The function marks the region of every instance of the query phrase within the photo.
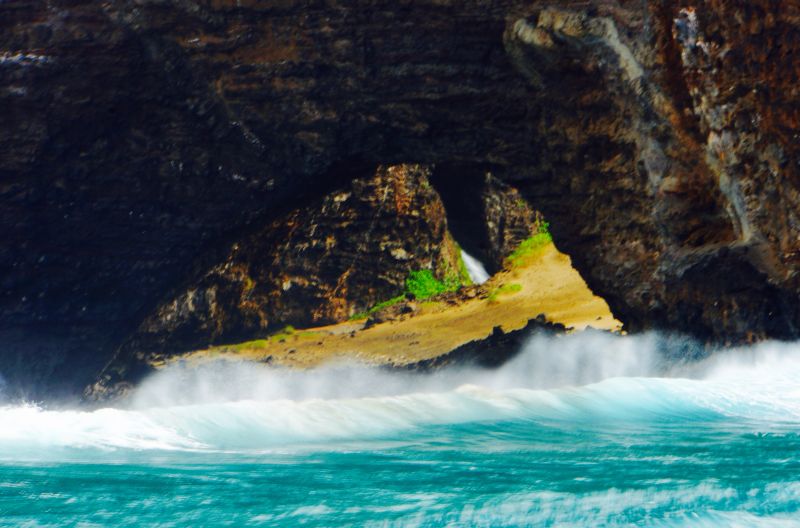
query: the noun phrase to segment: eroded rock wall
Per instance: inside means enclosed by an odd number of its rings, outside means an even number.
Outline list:
[[[792,338],[797,335],[798,319],[795,249],[797,243],[795,170],[787,160],[798,159],[786,125],[794,113],[791,94],[796,73],[787,54],[795,45],[793,3],[702,2],[692,3],[650,2],[639,17],[619,18],[620,11],[549,6],[509,25],[505,41],[518,69],[542,89],[542,113],[538,124],[548,146],[536,167],[510,169],[507,175],[552,220],[556,242],[571,255],[593,289],[606,297],[615,313],[634,331],[649,328],[687,332],[718,343],[768,338]],[[772,74],[782,63],[784,78]]]
[[[205,264],[224,256],[233,238],[278,216],[291,202],[330,192],[342,167],[412,162],[485,165],[513,186],[550,220],[557,245],[569,253],[589,284],[633,330],[653,328],[690,333],[715,342],[798,336],[797,159],[798,1],[720,0],[682,2],[626,0],[472,1],[283,2],[150,0],[97,2],[12,0],[0,3],[0,220],[2,224],[0,316],[1,373],[19,387],[31,383],[67,392],[86,382],[155,307],[165,293]]]
[[[406,279],[413,270],[431,270],[438,279],[459,277],[460,255],[448,230],[444,207],[428,180],[430,168],[418,165],[380,167],[374,175],[355,178],[325,196],[291,210],[233,244],[223,260],[202,273],[161,304],[143,323],[123,349],[166,355],[202,348],[214,344],[229,343],[262,337],[287,325],[303,328],[340,322],[404,292]]]

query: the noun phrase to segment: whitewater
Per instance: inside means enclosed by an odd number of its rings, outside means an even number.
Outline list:
[[[698,362],[674,361],[681,342],[656,335],[625,337],[589,332],[569,336],[532,338],[517,357],[496,371],[465,367],[428,374],[394,372],[350,364],[337,364],[302,372],[241,363],[216,363],[197,368],[175,365],[148,378],[130,400],[113,408],[57,410],[30,404],[0,406],[0,526],[321,526],[800,526],[800,344],[773,343],[722,352]]]

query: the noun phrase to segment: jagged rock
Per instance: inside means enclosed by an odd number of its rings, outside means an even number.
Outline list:
[[[18,387],[33,383],[53,392],[72,393],[90,378],[174,286],[221,258],[249,226],[259,227],[310,196],[323,196],[354,169],[403,162],[483,166],[515,188],[549,220],[558,247],[567,252],[590,286],[633,331],[651,328],[685,332],[716,342],[798,337],[800,169],[796,60],[800,46],[796,3],[761,0],[709,0],[692,4],[658,1],[390,1],[337,3],[149,0],[122,2],[16,0],[0,3],[0,214],[4,242],[0,248],[0,339],[3,344],[0,372]]]
[[[653,328],[684,332],[710,342],[723,343],[797,337],[799,321],[796,249],[800,241],[797,237],[798,164],[778,161],[798,159],[798,146],[784,131],[799,106],[791,92],[796,80],[791,51],[798,47],[796,22],[785,8],[769,2],[717,1],[683,7],[664,1],[650,3],[641,11],[623,2],[611,10],[546,7],[509,25],[505,34],[509,53],[519,70],[542,90],[541,129],[546,155],[536,167],[510,169],[505,173],[551,222],[556,244],[568,253],[593,290],[604,297],[630,331]],[[628,14],[627,22],[619,18],[620,8]],[[769,72],[784,68],[779,76]]]
[[[293,209],[249,235],[235,242],[224,260],[201,272],[186,285],[168,297],[122,346],[120,351],[102,374],[114,383],[129,379],[130,365],[210,346],[259,338],[287,325],[303,328],[341,322],[403,292],[410,271],[428,269],[440,280],[459,275],[460,255],[448,231],[444,207],[438,195],[429,182],[430,168],[418,165],[381,167],[373,174],[348,181],[325,196]]]

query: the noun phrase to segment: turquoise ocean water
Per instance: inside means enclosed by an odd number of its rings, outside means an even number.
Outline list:
[[[753,349],[730,351],[698,364],[677,366],[660,359],[657,337],[620,338],[592,333],[562,338],[535,338],[517,359],[496,371],[464,369],[427,376],[390,373],[343,364],[303,374],[251,366],[218,364],[194,371],[175,367],[152,377],[125,407],[94,410],[48,410],[31,404],[0,407],[0,526],[111,526],[489,526],[800,526],[800,345],[766,344]]]

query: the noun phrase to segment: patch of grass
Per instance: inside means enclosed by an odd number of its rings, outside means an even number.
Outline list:
[[[515,283],[511,283],[509,284],[504,284],[492,290],[487,298],[487,302],[496,302],[498,297],[505,294],[511,294],[520,292],[522,289],[522,285]]]
[[[408,292],[418,300],[425,300],[440,294],[457,290],[462,285],[459,277],[455,275],[446,276],[442,281],[436,279],[431,270],[419,270],[415,271],[411,271],[406,281],[406,288]]]
[[[280,331],[274,334],[270,335],[268,339],[273,342],[282,340],[287,338],[291,336],[295,333],[295,329],[292,325],[287,325]]]
[[[529,259],[539,253],[540,250],[551,244],[553,240],[549,230],[549,222],[541,222],[538,227],[538,232],[521,243],[505,260],[506,267],[516,268],[528,263]]]
[[[350,320],[359,320],[368,318],[371,315],[383,309],[394,305],[400,302],[405,298],[405,294],[403,294],[398,296],[382,302],[375,305],[366,311],[357,313],[350,317]]]
[[[240,352],[245,350],[254,349],[261,349],[269,347],[269,340],[265,339],[259,339],[257,340],[249,341],[241,343],[230,345],[226,345],[218,347],[214,347],[214,349],[230,350],[236,352]]]
[[[272,344],[291,337],[302,338],[317,337],[321,332],[313,331],[296,331],[293,326],[288,325],[279,331],[262,339],[253,340],[235,344],[215,346],[208,350],[212,353],[227,352],[241,352],[249,350],[268,348]]]

